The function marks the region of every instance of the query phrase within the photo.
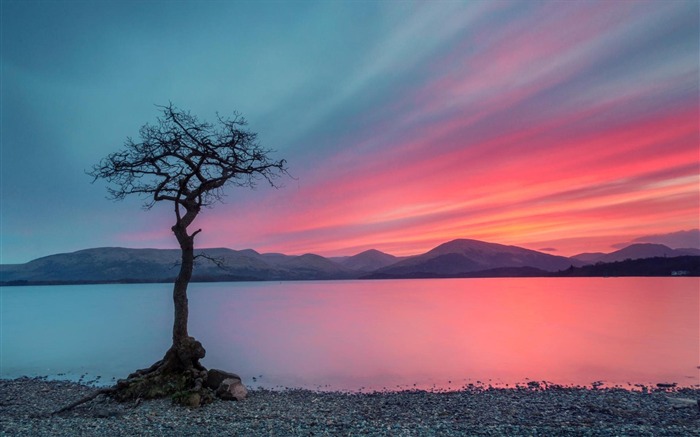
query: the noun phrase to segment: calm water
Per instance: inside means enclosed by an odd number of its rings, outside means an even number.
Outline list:
[[[501,385],[540,379],[563,384],[587,384],[601,380],[609,384],[675,382],[685,386],[700,384],[700,286],[697,278],[550,278],[546,279],[474,279],[192,284],[190,290],[190,332],[208,349],[203,365],[238,372],[249,386],[288,386],[327,389],[358,390],[417,388],[456,388],[479,381]],[[46,375],[56,378],[74,378],[87,373],[86,381],[101,376],[100,382],[106,383],[159,360],[169,345],[172,317],[171,286],[167,284],[22,287],[1,288],[1,376]]]

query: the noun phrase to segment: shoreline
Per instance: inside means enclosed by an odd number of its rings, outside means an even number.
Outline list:
[[[247,399],[241,402],[217,400],[211,404],[195,409],[173,406],[169,399],[153,400],[136,403],[119,403],[104,396],[54,417],[52,412],[94,391],[95,387],[73,382],[24,377],[16,379],[0,379],[0,435],[25,436],[57,436],[202,435],[215,436],[250,435],[308,436],[313,435],[445,435],[623,435],[700,436],[700,388],[649,387],[639,391],[620,388],[591,388],[545,385],[535,382],[510,388],[472,386],[456,391],[432,391],[416,390],[358,393],[317,391],[302,389],[269,390],[252,388]]]

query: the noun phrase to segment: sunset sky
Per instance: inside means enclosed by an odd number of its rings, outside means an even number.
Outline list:
[[[277,150],[274,157],[287,159],[291,175],[282,188],[230,189],[225,203],[204,211],[193,227],[204,229],[196,243],[201,247],[225,247],[292,254],[351,255],[373,247],[395,255],[418,254],[454,238],[471,238],[567,255],[597,251],[610,252],[626,241],[700,227],[699,2],[693,1],[426,1],[263,1],[259,2],[179,1],[2,1],[1,166],[0,263],[19,263],[50,254],[103,246],[177,248],[170,228],[175,217],[169,204],[145,212],[140,198],[110,202],[103,182],[92,183],[85,171],[107,154],[120,148],[128,136],[138,139],[138,128],[158,116],[156,104],[172,103],[207,120],[239,110],[265,147]]]

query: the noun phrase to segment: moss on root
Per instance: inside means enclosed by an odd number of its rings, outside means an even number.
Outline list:
[[[173,403],[178,405],[190,407],[198,407],[210,403],[215,399],[212,391],[206,388],[198,391],[194,390],[190,390],[174,393],[171,397]]]
[[[126,401],[140,399],[150,399],[170,397],[176,404],[195,407],[211,402],[214,397],[210,390],[204,387],[196,389],[197,385],[194,376],[188,372],[186,373],[148,373],[142,376],[131,378],[121,381],[117,385],[117,389],[112,396],[119,401]]]

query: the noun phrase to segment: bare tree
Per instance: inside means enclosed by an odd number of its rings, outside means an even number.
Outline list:
[[[130,195],[139,195],[146,198],[145,207],[149,209],[159,202],[172,202],[176,221],[171,228],[181,248],[181,265],[173,288],[174,320],[171,346],[162,359],[149,368],[135,372],[117,385],[115,390],[121,399],[170,395],[177,391],[201,389],[201,378],[206,376],[199,360],[206,355],[201,343],[188,335],[188,305],[187,290],[194,267],[194,239],[201,229],[191,231],[190,227],[202,209],[221,201],[227,186],[246,187],[253,188],[260,179],[276,187],[277,178],[287,173],[285,160],[273,160],[268,156],[273,152],[258,145],[256,134],[246,129],[246,121],[237,113],[231,119],[219,116],[216,124],[200,121],[196,117],[169,104],[160,107],[162,114],[154,125],[145,124],[140,130],[140,142],[127,137],[123,149],[104,158],[88,172],[95,180],[104,179],[112,185],[107,189],[113,199],[121,200]],[[188,387],[183,387],[182,381],[187,381]]]

